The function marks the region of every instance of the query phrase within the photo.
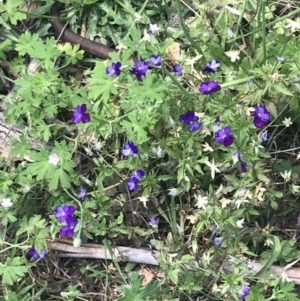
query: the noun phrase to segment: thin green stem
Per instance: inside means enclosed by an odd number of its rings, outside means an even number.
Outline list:
[[[126,40],[129,36],[133,28],[135,27],[136,23],[137,22],[132,22],[132,23],[127,33],[123,39]],[[146,0],[141,8],[138,13],[140,15],[142,14],[149,1],[150,0]],[[118,52],[119,55],[121,51],[121,48]]]
[[[190,93],[184,89],[184,88],[178,81],[174,75],[168,71],[164,64],[162,64],[162,70],[171,78],[173,82],[185,96],[189,96],[192,94]]]
[[[247,82],[249,80],[251,80],[255,78],[255,76],[248,76],[250,77],[235,80],[231,81],[225,83],[220,85],[223,88],[229,87],[230,86],[239,84]]]
[[[265,17],[265,5],[266,5],[265,1],[263,1],[261,2],[262,10],[261,8],[262,16],[262,31],[263,47],[263,53],[264,57],[263,62],[265,62],[267,58],[266,41],[266,25],[265,20],[266,22]]]
[[[244,4],[240,15],[239,16],[239,17],[236,28],[236,35],[237,35],[240,29],[243,18],[245,11],[247,3],[247,1],[244,1]]]
[[[267,28],[277,23],[294,16],[295,15],[299,13],[300,13],[300,8],[298,8],[291,12],[291,13],[281,17],[277,18],[274,20],[270,22],[265,25],[265,28]],[[258,32],[262,29],[260,28],[259,27],[254,30],[244,35],[244,37],[248,36],[256,32]],[[240,36],[233,38],[227,42],[233,42],[241,38]]]
[[[176,0],[177,7],[179,19],[180,24],[181,28],[183,31],[186,37],[194,48],[197,50],[199,54],[203,55],[203,56],[205,60],[205,56],[202,50],[194,41],[190,36],[186,26],[184,22],[182,13],[180,0]]]

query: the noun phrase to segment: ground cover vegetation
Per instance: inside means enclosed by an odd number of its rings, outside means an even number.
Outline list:
[[[41,0],[35,1],[8,0],[0,2],[0,29],[1,125],[24,126],[18,137],[9,138],[14,128],[0,127],[2,151],[0,162],[0,300],[174,300],[299,300],[296,287],[287,274],[288,268],[296,265],[300,255],[297,235],[300,188],[299,171],[300,75],[300,9],[294,1],[250,0],[237,1],[155,0],[59,1]],[[157,266],[128,262],[127,258],[93,259],[79,254],[63,255],[55,250],[53,242],[64,242],[74,248],[103,245],[111,256],[115,247],[146,249],[158,255]],[[49,22],[52,5],[58,6],[61,19],[68,29],[89,39],[115,49],[104,59],[82,50],[80,46],[59,39],[63,33],[57,33]],[[279,276],[271,271],[272,265],[286,267]],[[4,155],[3,146],[9,149],[9,155]],[[254,268],[254,263],[260,263],[260,269]]]

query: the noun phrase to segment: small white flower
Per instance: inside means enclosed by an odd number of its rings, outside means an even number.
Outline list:
[[[134,16],[138,22],[139,21],[143,18],[142,17],[139,13],[135,13]]]
[[[142,202],[145,208],[147,208],[147,204],[145,204],[149,201],[149,197],[147,196],[142,196],[140,197],[139,198],[140,202]]]
[[[227,33],[228,37],[232,38],[233,37],[235,36],[234,32],[231,30],[232,29],[228,27],[227,29]]]
[[[215,164],[214,159],[213,157],[212,162],[208,161],[205,162],[205,164],[209,167],[211,171],[211,176],[213,180],[215,177],[215,173],[220,173],[220,171]]]
[[[283,174],[283,172],[280,172],[281,177],[286,181],[289,181],[291,178],[291,170],[289,171],[285,170]]]
[[[294,123],[291,121],[291,117],[287,118],[286,117],[282,123],[287,127],[288,127]]]
[[[237,220],[236,223],[237,228],[243,228],[244,218],[240,220]]]
[[[169,190],[169,191],[168,195],[172,197],[175,197],[177,194],[177,188],[172,188],[167,190]]]
[[[237,209],[239,209],[241,205],[245,203],[249,203],[249,200],[248,200],[244,198],[245,199],[238,199],[234,200],[234,204],[235,204]]]
[[[195,198],[197,202],[196,205],[198,209],[203,209],[205,210],[207,203],[208,205],[208,200],[207,196],[204,196],[204,197],[199,194],[200,195],[194,195]]]
[[[57,166],[58,163],[60,159],[59,159],[58,155],[54,153],[54,154],[49,155],[48,162],[53,165],[56,166]]]
[[[30,191],[31,189],[32,188],[28,185],[25,185],[23,189],[23,190],[25,193]]]
[[[161,157],[163,149],[159,146],[157,148],[153,147],[152,150],[153,154],[157,156],[157,157]]]
[[[2,198],[1,205],[5,208],[7,208],[12,206],[13,205],[11,199],[9,198],[4,198],[3,200]]]
[[[149,27],[150,33],[153,34],[157,33],[159,30],[159,26],[158,28],[157,24],[150,24]]]

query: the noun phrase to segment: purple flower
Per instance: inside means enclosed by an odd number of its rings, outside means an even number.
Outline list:
[[[179,76],[183,75],[182,74],[183,69],[181,65],[177,64],[176,63],[173,67],[173,71]]]
[[[127,183],[127,185],[128,189],[132,191],[138,189],[139,187],[139,181],[145,176],[145,172],[142,170],[140,169],[138,170],[132,174],[131,174]]]
[[[27,257],[31,258],[35,260],[39,259],[40,258],[44,258],[46,256],[47,252],[46,250],[42,250],[39,254],[34,247],[33,245],[32,248],[30,248],[27,254]]]
[[[239,296],[242,301],[245,301],[246,295],[247,297],[250,293],[250,287],[248,286],[244,286],[241,290]]]
[[[217,68],[220,67],[220,62],[218,60],[214,59],[213,59],[211,63],[206,63],[206,65],[203,71],[209,72],[213,72],[213,73],[218,71]]]
[[[90,116],[87,112],[86,114],[86,105],[84,104],[80,105],[78,105],[75,112],[73,112],[73,123],[75,123],[76,124],[81,122],[86,123],[90,121]]]
[[[139,180],[135,177],[130,177],[127,183],[127,186],[130,191],[133,191],[138,189],[139,187]]]
[[[122,155],[124,156],[128,156],[133,157],[135,153],[136,154],[138,153],[138,149],[136,145],[133,142],[129,141],[124,144],[124,148],[121,151]]]
[[[268,130],[266,130],[262,132],[261,135],[262,140],[265,141],[268,139]]]
[[[118,75],[116,76],[120,75],[121,72],[120,67],[122,66],[120,62],[116,62],[118,63],[112,63],[112,66],[111,67],[107,67],[106,70],[106,75],[109,76],[114,77],[112,76]]]
[[[260,128],[264,127],[265,124],[269,121],[271,117],[270,114],[265,107],[266,106],[261,106],[255,105],[254,108],[255,108],[255,112],[253,114],[254,118],[253,122],[254,122],[255,127]]]
[[[66,234],[69,238],[73,238],[74,236],[74,230],[77,224],[78,224],[78,220],[74,218],[73,217],[71,221],[70,219],[67,223],[67,225],[62,227],[60,231],[60,237],[66,236]]]
[[[65,205],[63,206],[59,206],[55,209],[54,216],[61,222],[68,222],[73,220],[73,216],[75,212],[76,209],[75,206],[71,205],[72,206]]]
[[[142,61],[138,61],[136,62],[135,62],[133,67],[131,71],[132,74],[136,75],[136,78],[140,81],[142,81],[142,77],[146,75],[147,72],[149,67],[147,63]]]
[[[192,111],[188,111],[187,113],[180,115],[180,121],[181,121],[186,125],[190,127],[189,131],[192,132],[196,131],[196,130],[200,129],[200,124],[198,123],[199,117],[194,114],[196,113]]]
[[[80,187],[79,190],[79,194],[78,195],[79,199],[80,199],[84,200],[87,196],[86,191],[83,187]]]
[[[221,127],[220,126],[220,119],[218,115],[215,120],[214,125],[213,127],[214,131],[218,131]]]
[[[219,247],[220,246],[222,242],[220,238],[216,237],[215,239],[214,237],[214,242],[215,246]]]
[[[140,169],[138,170],[129,177],[134,178],[132,177],[136,178],[137,180],[141,180],[145,175],[145,172],[142,170]]]
[[[202,94],[207,95],[212,94],[212,93],[220,91],[221,87],[218,82],[212,81],[208,82],[204,82],[200,84],[199,90]]]
[[[231,133],[231,127],[229,126],[227,126],[223,129],[218,130],[217,135],[216,133],[215,139],[218,143],[222,144],[226,147],[230,146],[234,141],[234,139],[235,139]]]
[[[236,155],[240,164],[242,172],[244,173],[247,172],[247,163],[242,160],[241,157],[241,152],[238,150],[237,149]]]
[[[161,56],[159,55],[153,55],[153,57],[152,55],[147,63],[150,67],[157,66],[161,66]]]
[[[152,216],[149,221],[149,225],[152,226],[157,226],[160,220],[160,218],[158,217]]]
[[[101,149],[101,144],[102,143],[99,142],[95,143],[92,147],[92,151],[95,153],[99,152]]]

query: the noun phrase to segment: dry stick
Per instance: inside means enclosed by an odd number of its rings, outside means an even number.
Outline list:
[[[80,247],[74,247],[67,241],[66,243],[60,242],[51,242],[49,246],[53,250],[62,251],[67,253],[54,254],[56,256],[63,257],[86,258],[105,259],[110,260],[114,259],[138,263],[142,264],[146,264],[158,266],[159,264],[157,260],[160,256],[160,252],[156,251],[141,249],[125,247],[118,247],[112,248],[113,252],[113,257],[104,245],[88,244],[84,244]],[[300,286],[300,268],[291,268],[289,264],[285,269],[279,266],[272,265],[269,272],[279,276],[283,276],[287,278],[287,280],[291,281]],[[251,263],[254,271],[259,272],[264,266],[258,262],[255,261]],[[233,270],[233,266],[231,262],[224,262],[223,266],[226,270],[230,272]],[[190,270],[197,268],[198,264],[195,261],[194,267],[190,265],[186,265],[186,268]]]

